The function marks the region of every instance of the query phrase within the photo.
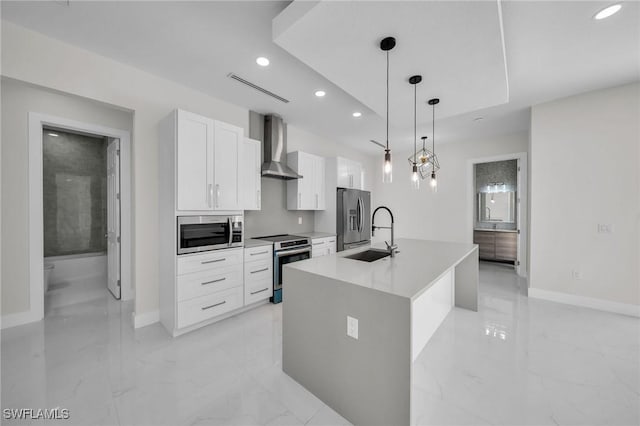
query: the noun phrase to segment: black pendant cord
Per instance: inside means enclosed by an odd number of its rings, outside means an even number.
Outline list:
[[[386,52],[386,89],[386,150],[389,151],[389,49]]]
[[[413,165],[415,166],[417,163],[416,159],[417,151],[417,84],[414,84],[414,158]]]
[[[435,157],[435,103],[432,108],[432,152]],[[434,171],[435,169],[435,163],[434,165]]]

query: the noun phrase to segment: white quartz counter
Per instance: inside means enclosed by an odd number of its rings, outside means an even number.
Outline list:
[[[394,258],[388,257],[372,262],[368,262],[350,259],[344,257],[365,250],[369,247],[344,251],[331,255],[314,258],[289,264],[285,268],[293,268],[320,276],[381,291],[387,293],[412,299],[417,297],[449,270],[469,255],[478,246],[473,244],[407,239],[398,239],[396,243],[399,251]],[[380,245],[376,244],[372,248],[385,249],[384,244]]]
[[[274,242],[264,240],[256,239],[246,239],[244,242],[244,247],[247,248],[257,247],[264,246],[272,246]]]

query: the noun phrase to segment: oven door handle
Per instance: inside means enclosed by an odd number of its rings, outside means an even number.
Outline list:
[[[229,235],[228,240],[228,245],[231,246],[233,237],[232,222],[232,221],[231,217],[228,217],[227,222]]]
[[[299,254],[304,253],[308,253],[312,252],[310,247],[305,247],[305,248],[294,250],[288,250],[277,252],[275,253],[275,257],[279,258],[280,257],[288,255]]]

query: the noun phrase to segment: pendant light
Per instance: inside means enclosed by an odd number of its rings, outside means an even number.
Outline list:
[[[432,106],[432,156],[431,160],[432,166],[430,184],[431,188],[434,193],[437,192],[437,183],[436,170],[437,158],[435,152],[435,107],[439,102],[439,98],[433,98],[428,101],[428,104]]]
[[[419,75],[415,75],[409,78],[409,82],[414,88],[414,153],[412,165],[411,182],[412,189],[419,190],[420,182],[420,177],[418,173],[417,156],[417,84],[422,81],[422,77]]]
[[[383,166],[383,183],[392,183],[392,172],[391,151],[389,147],[389,51],[395,47],[397,41],[392,37],[385,37],[380,43],[381,50],[386,52],[386,145]]]

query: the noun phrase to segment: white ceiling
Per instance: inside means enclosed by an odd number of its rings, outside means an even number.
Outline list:
[[[172,80],[251,110],[280,113],[290,124],[373,153],[378,149],[368,139],[384,140],[384,55],[376,45],[382,36],[395,35],[399,44],[391,53],[391,139],[395,149],[410,149],[412,142],[412,91],[405,79],[416,72],[425,77],[418,91],[421,101],[419,134],[430,134],[430,111],[423,101],[435,95],[443,100],[437,111],[436,137],[437,143],[529,129],[529,106],[573,94],[638,80],[640,75],[640,4],[626,1],[621,12],[608,19],[595,22],[591,16],[610,1],[577,1],[429,2],[305,2],[305,13],[294,14],[298,1],[277,22],[276,41],[287,48],[287,52],[272,40],[272,22],[290,2],[71,2],[67,7],[65,2],[2,2],[2,18],[6,20]],[[231,71],[292,101],[286,105],[227,78]],[[254,64],[257,56],[267,56],[272,64],[264,69]],[[318,88],[327,91],[325,98],[316,98],[313,94]],[[355,120],[350,114],[358,109],[364,116]],[[503,45],[500,33],[499,10],[502,14]]]

